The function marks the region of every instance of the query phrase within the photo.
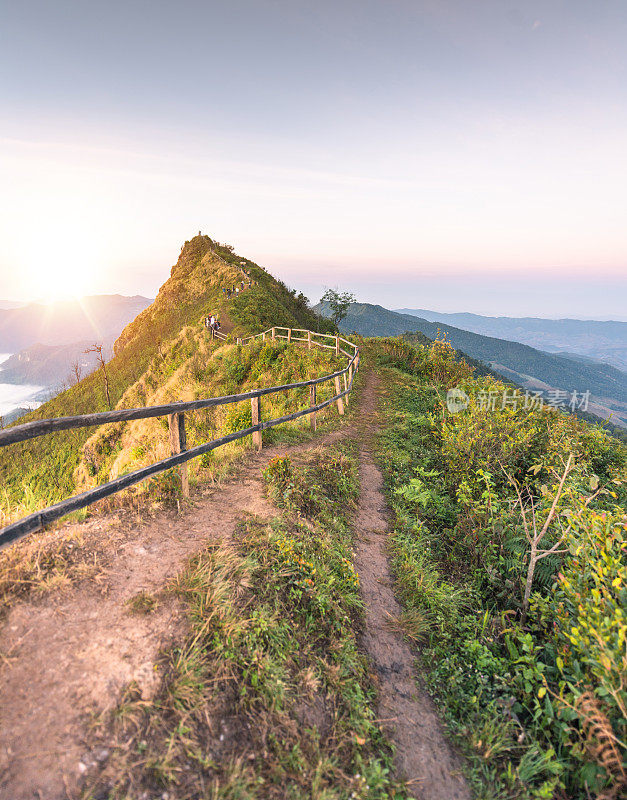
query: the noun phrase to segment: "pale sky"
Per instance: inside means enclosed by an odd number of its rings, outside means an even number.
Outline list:
[[[36,2],[24,0],[4,9],[0,36],[0,303],[78,293],[154,294],[167,277],[182,243],[200,230],[235,247],[316,301],[327,285],[353,290],[360,300],[386,305],[495,314],[627,318],[627,4],[622,0],[498,0],[230,0],[226,2]]]

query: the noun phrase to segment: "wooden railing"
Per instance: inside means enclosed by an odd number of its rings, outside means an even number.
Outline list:
[[[274,327],[257,335],[236,339],[237,344],[248,344],[257,339],[285,340],[307,346],[333,349],[337,355],[345,355],[349,360],[345,368],[319,378],[290,384],[259,389],[239,394],[139,408],[37,420],[0,431],[0,447],[20,442],[65,430],[164,416],[168,417],[170,440],[172,455],[156,463],[121,476],[109,482],[36,512],[0,530],[0,549],[68,514],[77,511],[168,469],[179,467],[183,494],[189,495],[187,462],[232,441],[252,436],[254,447],[262,448],[262,431],[306,415],[311,415],[311,426],[315,430],[317,412],[336,402],[339,415],[344,415],[344,397],[347,402],[360,361],[359,349],[355,344],[338,336],[297,329]],[[252,426],[189,449],[186,445],[185,413],[251,399]],[[310,387],[310,407],[264,422],[261,418],[261,397],[278,392],[304,387]],[[328,381],[334,381],[335,394],[324,402],[317,403],[317,386]],[[214,331],[216,338],[226,340],[228,336]],[[317,339],[333,340],[332,345]]]

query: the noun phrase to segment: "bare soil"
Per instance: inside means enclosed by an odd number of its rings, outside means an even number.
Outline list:
[[[395,598],[387,553],[389,530],[389,515],[383,490],[383,478],[371,455],[372,433],[377,424],[376,405],[377,378],[372,372],[368,377],[367,391],[362,408],[362,446],[360,454],[360,474],[361,494],[355,525],[358,534],[355,549],[355,565],[358,572],[365,609],[365,629],[362,642],[370,656],[378,679],[379,697],[379,717],[390,740],[394,743],[397,777],[407,782],[410,793],[419,800],[470,800],[470,793],[461,772],[461,764],[446,739],[433,702],[424,689],[416,681],[415,656],[409,645],[391,623],[400,617],[401,609]]]
[[[143,697],[150,700],[161,680],[155,665],[160,650],[182,637],[186,629],[182,609],[172,596],[158,596],[166,584],[180,570],[186,558],[213,540],[229,541],[239,520],[248,513],[267,519],[273,511],[264,498],[258,469],[269,454],[253,455],[237,480],[198,500],[193,511],[180,515],[162,513],[145,525],[131,528],[109,562],[108,569],[98,584],[85,581],[71,591],[16,605],[8,614],[0,633],[0,649],[4,656],[0,676],[0,799],[13,800],[40,797],[50,800],[74,796],[80,778],[98,757],[85,749],[84,736],[91,717],[118,703],[123,687],[136,680]],[[157,594],[158,606],[148,615],[131,613],[127,602],[141,591]]]
[[[77,797],[82,777],[107,756],[107,750],[91,751],[87,745],[90,719],[119,703],[123,689],[134,680],[147,701],[154,695],[162,678],[155,667],[160,650],[183,638],[186,631],[184,612],[176,599],[162,591],[191,555],[215,540],[228,544],[234,537],[238,521],[249,514],[268,519],[275,512],[265,498],[259,469],[274,455],[302,450],[348,437],[361,440],[361,498],[356,521],[356,560],[366,608],[365,630],[362,643],[372,659],[380,694],[379,714],[395,746],[398,775],[407,781],[415,797],[424,800],[464,800],[470,797],[456,758],[445,739],[432,702],[415,682],[414,655],[406,641],[387,624],[401,613],[393,594],[386,550],[388,523],[381,475],[370,453],[370,441],[376,422],[378,377],[369,373],[362,391],[352,397],[360,403],[359,421],[317,439],[312,444],[265,449],[244,459],[236,479],[194,498],[193,507],[181,514],[160,513],[139,524],[120,523],[123,533],[107,540],[106,568],[97,581],[84,580],[71,589],[18,603],[9,611],[0,630],[0,800],[58,800]],[[155,610],[147,614],[132,614],[127,602],[143,590],[158,598]],[[303,719],[324,716],[323,709],[302,709]],[[107,527],[103,520],[83,526]]]

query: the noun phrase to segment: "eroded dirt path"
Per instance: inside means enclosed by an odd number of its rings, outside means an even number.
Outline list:
[[[389,625],[401,615],[401,609],[394,596],[393,582],[388,563],[387,546],[389,531],[389,516],[383,491],[383,478],[371,454],[372,429],[376,427],[376,377],[370,375],[363,407],[362,445],[360,455],[361,495],[355,524],[358,535],[355,547],[355,565],[358,571],[365,608],[365,630],[362,641],[371,658],[379,680],[379,716],[390,740],[395,745],[395,761],[398,777],[407,781],[411,794],[420,800],[470,800],[470,793],[461,772],[459,761],[446,740],[432,700],[416,683],[415,656],[400,632]]]
[[[142,590],[157,595],[191,555],[212,541],[229,542],[240,519],[248,514],[268,519],[275,511],[264,497],[260,469],[273,455],[298,452],[349,437],[362,441],[361,466],[362,495],[357,521],[356,559],[366,606],[366,624],[363,644],[371,656],[380,684],[379,718],[390,720],[385,726],[396,747],[399,774],[408,780],[415,796],[424,800],[456,800],[469,797],[442,732],[430,699],[416,688],[413,671],[414,656],[402,637],[387,626],[388,620],[401,614],[393,594],[386,553],[388,527],[381,475],[370,454],[370,438],[376,419],[378,378],[370,372],[361,393],[359,423],[350,424],[301,446],[268,448],[246,457],[235,479],[194,498],[194,507],[181,515],[162,513],[127,529],[107,543],[107,565],[99,580],[83,581],[70,590],[19,603],[9,612],[0,629],[0,800],[63,800],[76,797],[81,776],[107,754],[88,750],[85,741],[91,716],[117,704],[126,685],[135,680],[146,700],[152,697],[161,679],[154,666],[160,650],[184,637],[186,625],[181,607],[173,596],[161,595],[155,612],[141,616],[130,614],[127,602]],[[83,527],[105,528],[108,521],[97,518]]]
[[[187,626],[181,606],[173,596],[162,596],[155,611],[144,616],[129,613],[128,601],[142,591],[157,595],[184,565],[186,559],[213,541],[229,542],[239,521],[249,515],[268,519],[276,512],[265,498],[260,470],[274,455],[297,452],[333,442],[351,433],[349,425],[307,443],[288,447],[267,447],[260,453],[246,453],[234,478],[213,489],[207,487],[194,497],[194,506],[183,514],[159,513],[108,538],[107,530],[117,526],[117,515],[98,517],[82,526],[91,537],[102,535],[107,565],[96,581],[86,580],[71,589],[16,604],[0,625],[0,800],[58,800],[76,797],[81,776],[95,765],[100,754],[91,752],[84,743],[91,718],[118,703],[124,688],[134,680],[148,701],[159,686],[160,677],[153,667],[160,651],[183,638]]]
[[[258,469],[268,456],[267,451],[251,457],[235,483],[228,483],[204,498],[198,498],[194,510],[182,515],[160,514],[144,525],[129,529],[123,541],[116,542],[116,550],[103,577],[98,583],[84,581],[72,590],[16,605],[7,616],[0,635],[0,649],[4,656],[0,674],[0,799],[23,800],[40,797],[49,800],[73,796],[80,777],[98,756],[85,749],[82,739],[91,715],[117,704],[123,687],[136,680],[145,699],[151,698],[161,678],[153,667],[159,651],[181,637],[186,627],[181,607],[173,597],[163,597],[154,612],[146,615],[130,614],[127,601],[143,590],[155,594],[178,572],[188,557],[213,540],[229,541],[239,520],[248,513],[267,519],[273,512],[264,497]]]

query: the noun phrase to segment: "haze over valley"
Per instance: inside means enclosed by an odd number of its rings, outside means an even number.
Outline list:
[[[551,389],[592,393],[590,412],[627,428],[627,323],[619,321],[496,317],[487,317],[463,312],[448,314],[421,309],[401,309],[395,312],[376,305],[357,303],[351,306],[341,326],[343,330],[369,336],[397,335],[418,330],[432,339],[445,330],[455,348],[479,360],[524,388],[545,391]],[[98,366],[97,353],[87,351],[96,343],[102,344],[106,361],[112,356],[114,342],[125,326],[152,303],[150,299],[139,296],[94,296],[46,305],[31,304],[8,310],[0,310],[0,350],[20,347],[18,352],[5,354],[0,365],[0,415],[9,421],[94,370]],[[315,307],[327,314],[324,304]]]
[[[96,344],[102,346],[104,357],[108,360],[111,356],[114,341],[132,320],[153,301],[140,296],[102,295],[55,302],[45,305],[36,303],[17,305],[12,309],[0,308],[0,405],[0,415],[6,424],[27,410],[36,408],[63,388],[75,382],[95,369],[98,363],[96,353],[85,352]]]

